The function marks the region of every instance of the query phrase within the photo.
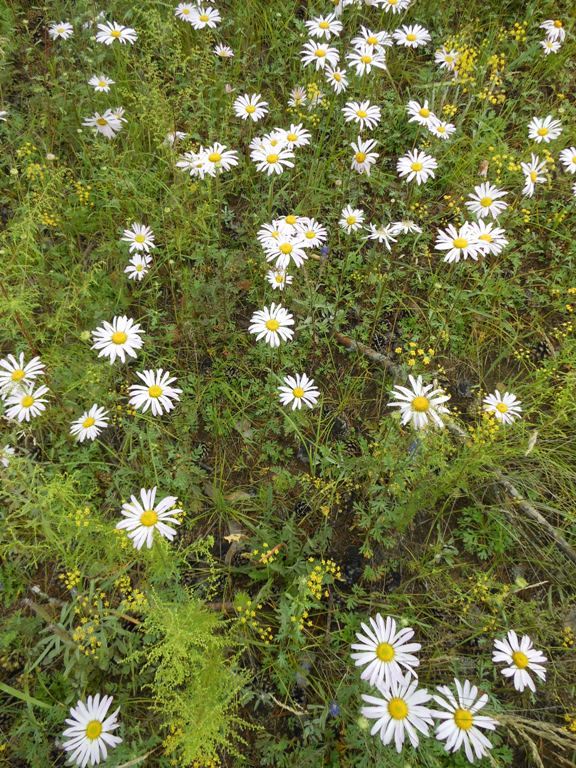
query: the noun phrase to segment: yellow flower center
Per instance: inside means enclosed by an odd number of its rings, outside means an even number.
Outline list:
[[[356,113],[359,118],[363,119],[367,117],[367,112],[364,110],[358,110]]]
[[[485,208],[489,207],[491,206],[493,202],[492,198],[488,197],[483,197],[480,201],[480,205]]]
[[[388,703],[388,711],[391,717],[396,720],[402,720],[406,718],[408,714],[408,707],[403,699],[399,698],[392,698]]]
[[[141,234],[139,234],[135,236],[135,242],[141,244],[145,242],[145,236]]]
[[[348,225],[352,225],[356,223],[356,216],[350,215],[346,217],[346,221]]]
[[[360,60],[361,60],[362,63],[367,64],[372,62],[372,57],[368,55],[363,55]]]
[[[106,81],[101,80],[98,82],[98,86],[102,88],[107,86],[107,85]]]
[[[220,153],[216,152],[213,152],[215,153],[211,153],[208,157],[208,160],[212,163],[216,163],[220,162],[221,158],[222,157]]]
[[[410,33],[406,35],[407,42],[408,41],[412,42],[416,41],[417,38],[415,34],[414,33]]]
[[[398,0],[388,0],[389,5],[393,6],[397,4]]]
[[[336,82],[340,82],[342,78],[340,74],[340,73],[337,72],[333,74],[333,78]]]
[[[95,419],[92,417],[87,417],[82,423],[82,427],[87,429],[91,427],[95,424]]]
[[[32,406],[34,402],[34,398],[30,395],[27,395],[22,398],[21,402],[21,406],[25,408],[28,408]]]
[[[320,23],[319,21],[319,28],[324,30],[329,29],[329,22],[325,21],[321,21]]]
[[[445,57],[446,64],[447,63],[451,63],[454,61],[454,57],[450,55],[449,55]]]
[[[412,409],[417,412],[425,412],[429,410],[430,404],[428,398],[424,396],[416,396],[412,401]]]
[[[526,654],[521,651],[515,651],[512,655],[512,659],[515,665],[520,669],[525,669],[529,664],[529,660]]]
[[[65,31],[66,30],[62,27],[58,27],[56,30],[57,33],[60,34],[64,33]]]
[[[305,393],[304,389],[301,387],[297,387],[292,390],[292,394],[297,398],[302,398]]]
[[[501,413],[505,413],[508,411],[508,407],[505,403],[501,402],[496,405],[496,410],[500,412]]]
[[[453,246],[458,249],[463,249],[467,247],[468,243],[467,239],[460,237],[459,237],[453,240]]]
[[[305,237],[310,240],[315,238],[315,233],[312,231],[310,230],[305,233]]]
[[[199,20],[204,23],[205,23],[209,21],[209,16],[206,14],[202,14],[199,16]]]
[[[143,270],[143,266],[142,264],[138,264],[135,269],[136,269],[137,272],[141,272]]]
[[[554,27],[556,27],[558,29],[563,27],[563,24],[561,20],[555,20],[554,23]]]
[[[380,643],[376,648],[375,652],[378,659],[384,662],[389,662],[393,660],[395,656],[395,651],[392,645],[388,643]]]
[[[537,176],[537,172],[535,171],[531,171],[529,174],[529,176],[532,182],[536,182],[538,177]]]
[[[549,131],[548,132],[548,128],[544,127],[542,127],[537,130],[537,134],[542,137],[547,135]]]
[[[326,56],[326,52],[324,49],[318,48],[315,52],[315,56],[319,58],[322,58]]]
[[[276,273],[275,278],[276,283],[281,284],[284,282],[284,278],[283,275],[279,274],[277,274]]]
[[[119,345],[124,344],[127,340],[128,337],[126,333],[122,331],[117,331],[112,334],[111,340],[113,344]]]
[[[279,246],[279,250],[285,255],[287,255],[291,253],[293,249],[292,245],[288,243],[283,243]]]
[[[96,121],[97,125],[104,126],[108,124],[108,121],[103,117],[99,117]]]
[[[571,162],[574,164],[576,164],[576,155],[574,155],[573,157],[572,155]]]
[[[376,45],[378,42],[378,38],[375,36],[371,35],[366,38],[366,42],[372,45]]]
[[[92,720],[87,724],[85,732],[86,738],[92,741],[98,739],[101,734],[103,729],[102,724],[99,720]]]
[[[272,318],[268,320],[267,320],[265,324],[266,328],[271,331],[273,332],[277,331],[280,326],[280,324],[278,320]]]
[[[493,242],[493,239],[491,235],[487,233],[486,233],[479,236],[479,240],[481,240],[489,243]]]
[[[115,38],[119,38],[121,36],[121,32],[118,30],[112,30],[110,34],[111,34],[111,36]]]
[[[285,218],[286,223],[290,225],[293,225],[297,223],[298,219],[297,215],[292,214],[291,215],[287,215]]]
[[[362,152],[358,152],[357,154],[356,152],[355,158],[356,162],[361,163],[366,159],[366,154]]]
[[[256,107],[252,105],[247,105],[246,108],[245,107],[247,113],[251,114],[255,112],[256,111]]]
[[[424,107],[419,110],[419,115],[425,118],[429,117],[430,113],[430,110]]]
[[[440,133],[444,133],[446,130],[445,126],[441,125],[440,124],[437,128],[437,131]]]
[[[418,172],[422,170],[424,165],[420,162],[412,162],[411,167],[412,171]]]
[[[163,391],[161,387],[160,386],[155,384],[149,387],[148,392],[149,396],[153,398],[158,398],[162,395]]]
[[[297,136],[295,133],[290,133],[288,134],[287,135],[287,140],[291,142],[292,142],[296,141],[298,137]]]
[[[266,160],[269,164],[273,164],[277,163],[279,158],[278,154],[271,154],[267,155]]]
[[[461,729],[466,731],[473,727],[473,717],[472,713],[468,710],[462,709],[457,709],[454,713],[454,721],[457,727]]]
[[[17,369],[12,372],[11,376],[11,380],[15,382],[19,381],[24,378],[26,372],[22,369]]]
[[[180,12],[184,15],[188,15],[190,13],[190,9],[186,8],[185,8]]]
[[[140,522],[143,526],[147,527],[151,527],[157,523],[158,519],[158,515],[154,509],[150,509],[145,511],[144,511],[140,517]]]

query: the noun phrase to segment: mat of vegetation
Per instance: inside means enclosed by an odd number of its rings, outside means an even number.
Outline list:
[[[0,766],[223,767],[459,768],[466,765],[550,768],[576,765],[576,322],[576,245],[576,71],[573,4],[570,0],[220,0],[202,3],[150,0],[6,0],[0,7]]]

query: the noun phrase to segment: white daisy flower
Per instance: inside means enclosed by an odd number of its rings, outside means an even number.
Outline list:
[[[270,284],[274,290],[278,290],[283,291],[286,285],[290,285],[293,281],[293,276],[290,275],[283,270],[270,270],[267,274],[267,279]]]
[[[362,707],[361,714],[365,717],[376,721],[371,728],[371,735],[379,734],[384,745],[394,743],[397,753],[401,752],[407,735],[410,742],[414,748],[418,747],[419,741],[418,732],[424,736],[429,736],[429,727],[434,725],[430,710],[425,704],[431,700],[431,696],[426,689],[418,689],[418,680],[413,680],[408,673],[405,677],[391,680],[390,687],[376,680],[376,687],[382,697],[362,693],[362,698],[369,706]]]
[[[0,122],[7,122],[8,112],[7,110],[0,110]]]
[[[308,29],[308,33],[311,37],[320,38],[324,38],[328,40],[333,36],[339,36],[343,28],[343,24],[337,20],[335,14],[331,13],[325,16],[316,17],[309,21],[305,21],[305,25]]]
[[[435,736],[440,741],[445,741],[445,752],[457,752],[463,745],[468,761],[472,762],[487,755],[492,745],[480,729],[495,730],[498,722],[490,717],[476,714],[487,704],[488,698],[486,694],[479,696],[478,688],[465,679],[463,685],[459,680],[455,679],[457,699],[448,686],[440,686],[436,688],[443,696],[433,695],[434,701],[441,706],[444,710],[432,710],[432,716],[443,721],[436,729]]]
[[[432,120],[437,119],[429,106],[428,100],[425,100],[422,105],[419,101],[411,100],[406,106],[406,110],[410,116],[409,122],[415,122],[419,124],[428,126]]]
[[[387,69],[386,64],[384,50],[382,49],[378,50],[373,46],[367,44],[352,52],[347,54],[346,58],[350,64],[355,70],[358,76],[362,76],[371,72],[373,67],[379,69],[383,70]]]
[[[564,165],[564,170],[571,174],[576,173],[576,147],[572,146],[561,151],[559,157],[560,162]]]
[[[544,40],[540,41],[540,45],[543,49],[545,55],[547,56],[552,53],[556,54],[561,48],[561,43],[555,40],[550,39],[549,37]]]
[[[138,36],[136,32],[133,28],[123,26],[114,21],[96,25],[99,30],[96,35],[96,41],[110,46],[115,41],[124,44],[128,43],[132,44],[136,41]]]
[[[557,19],[558,20],[545,20],[539,27],[545,30],[549,39],[562,43],[564,41],[566,33],[562,21]]]
[[[561,121],[553,119],[550,114],[543,119],[534,117],[529,124],[528,129],[529,138],[533,139],[537,143],[543,142],[548,143],[558,137],[562,131]]]
[[[397,630],[396,620],[388,615],[384,620],[378,612],[374,618],[369,617],[370,627],[364,623],[360,623],[364,634],[357,632],[356,637],[360,642],[351,644],[352,650],[357,651],[351,655],[356,667],[365,667],[361,673],[361,678],[373,686],[379,683],[386,687],[390,687],[394,680],[402,681],[406,672],[416,678],[415,668],[419,665],[419,659],[413,654],[421,649],[421,644],[407,642],[414,637],[414,630],[408,627]]]
[[[483,250],[478,240],[474,229],[469,222],[465,222],[458,230],[453,224],[448,225],[447,230],[438,230],[435,246],[436,250],[445,251],[447,252],[443,260],[448,263],[458,262],[462,259],[471,258],[476,261]]]
[[[311,245],[301,232],[296,231],[294,228],[289,229],[285,227],[281,229],[277,238],[271,238],[261,242],[266,254],[266,260],[269,262],[275,261],[277,269],[283,270],[287,268],[290,262],[293,261],[296,267],[300,267],[308,257],[306,250]]]
[[[225,59],[234,57],[234,52],[232,48],[226,45],[221,44],[217,44],[213,49],[214,54],[220,58]]]
[[[298,124],[291,124],[289,129],[276,129],[276,133],[280,136],[287,149],[291,150],[295,148],[299,148],[303,146],[309,145],[311,136],[310,132],[304,128],[302,123]]]
[[[69,753],[69,759],[81,768],[96,765],[107,758],[109,748],[114,748],[123,741],[120,737],[113,735],[113,731],[120,727],[117,718],[119,708],[110,716],[106,717],[114,697],[97,694],[93,697],[89,695],[85,702],[78,700],[76,707],[70,708],[70,717],[65,720],[68,727],[63,734],[66,739],[63,744],[64,750]]]
[[[365,217],[365,212],[361,209],[353,208],[349,205],[342,210],[339,222],[339,226],[349,234],[362,228]]]
[[[112,86],[116,82],[110,78],[103,75],[98,76],[94,75],[89,79],[88,84],[92,86],[96,92],[102,92],[109,93],[111,84]]]
[[[253,122],[257,122],[265,116],[268,112],[268,103],[260,99],[262,94],[248,94],[246,93],[235,100],[233,104],[233,108],[236,115],[244,120],[250,118]]]
[[[221,16],[218,10],[210,6],[204,7],[199,6],[193,8],[193,12],[191,16],[190,21],[194,29],[199,30],[206,28],[216,28],[221,21]]]
[[[453,124],[439,119],[435,117],[435,118],[428,122],[427,127],[430,132],[431,133],[438,138],[445,140],[449,139],[456,131],[456,126]]]
[[[292,160],[294,157],[294,152],[285,147],[276,147],[272,146],[267,142],[265,146],[259,149],[252,150],[250,155],[259,172],[266,172],[268,176],[274,173],[279,175],[283,173],[286,167],[291,168],[295,166]]]
[[[346,70],[336,67],[327,66],[324,70],[325,78],[336,94],[340,94],[346,90],[348,86],[348,80]]]
[[[325,227],[313,218],[307,217],[300,217],[295,225],[295,230],[306,242],[308,247],[313,248],[317,248],[327,241],[327,231]]]
[[[42,384],[34,391],[34,383],[31,383],[26,390],[10,393],[5,400],[5,417],[8,419],[16,419],[20,422],[27,421],[39,415],[45,410],[47,399],[42,396],[48,392],[48,388]]]
[[[113,139],[122,128],[122,123],[127,121],[123,118],[118,116],[109,109],[102,114],[95,112],[93,116],[84,118],[82,125],[94,129],[96,133],[100,133],[109,139]]]
[[[176,377],[171,377],[168,371],[161,369],[154,370],[150,369],[135,373],[145,384],[129,386],[129,404],[145,413],[150,408],[154,416],[160,416],[171,411],[175,406],[173,401],[179,401],[182,390],[170,385],[176,381]]]
[[[391,397],[396,399],[390,401],[387,405],[391,407],[398,407],[400,410],[402,426],[412,422],[413,427],[417,430],[426,428],[430,422],[443,429],[444,425],[440,415],[449,413],[448,408],[443,404],[450,399],[450,395],[445,394],[441,388],[435,388],[433,384],[424,385],[420,375],[415,379],[412,375],[408,375],[411,389],[396,384],[391,393]]]
[[[34,357],[27,363],[25,363],[24,353],[20,353],[17,359],[12,353],[0,361],[0,396],[4,396],[19,390],[26,389],[32,384],[37,377],[43,374],[45,367],[39,357]]]
[[[289,326],[295,325],[293,315],[281,306],[272,303],[269,308],[265,307],[261,310],[254,313],[251,319],[251,324],[248,329],[250,333],[256,334],[256,341],[263,339],[272,347],[278,347],[281,341],[289,341],[293,336],[293,331]]]
[[[440,67],[454,72],[458,59],[458,52],[453,49],[448,49],[444,46],[435,52],[434,57],[435,63],[439,65]]]
[[[376,50],[391,46],[394,44],[392,37],[387,31],[377,31],[375,32],[362,25],[359,34],[351,40],[351,45],[357,48],[366,45],[373,46]]]
[[[503,640],[495,639],[492,659],[493,663],[504,663],[508,666],[502,670],[502,675],[508,678],[512,677],[514,686],[517,691],[522,692],[527,686],[531,691],[536,692],[535,684],[529,672],[531,671],[542,680],[546,680],[545,666],[547,659],[543,653],[534,649],[532,640],[526,634],[519,639],[515,631],[511,629],[507,634],[507,638]]]
[[[351,168],[361,174],[370,175],[371,166],[375,164],[379,154],[373,151],[379,142],[371,139],[363,141],[359,135],[356,142],[350,144],[354,152],[351,165]]]
[[[314,40],[309,40],[303,47],[301,53],[301,60],[305,67],[313,63],[316,70],[323,69],[328,65],[333,67],[337,65],[339,60],[339,54],[338,50],[327,43],[318,42]]]
[[[134,250],[149,253],[151,248],[157,247],[154,242],[155,238],[152,229],[146,225],[135,222],[133,222],[130,228],[123,231],[122,241],[130,243],[129,251],[131,254]]]
[[[408,153],[397,161],[397,170],[400,177],[405,178],[408,183],[415,179],[418,185],[426,183],[429,178],[434,178],[434,172],[437,167],[437,160],[433,157],[419,150],[408,151]]]
[[[15,454],[15,449],[8,444],[2,449],[0,449],[0,462],[4,467],[8,467],[11,459]]]
[[[374,240],[379,243],[383,243],[388,251],[391,251],[391,243],[398,242],[394,236],[393,228],[391,224],[384,226],[378,227],[370,223],[367,227],[369,234],[365,236],[365,239]]]
[[[148,273],[150,264],[152,263],[152,258],[145,254],[136,253],[132,256],[124,271],[128,276],[129,279],[134,280],[141,281],[146,274]]]
[[[342,109],[343,114],[346,122],[353,122],[359,124],[361,131],[365,126],[370,130],[379,123],[381,116],[381,109],[376,105],[372,105],[368,100],[360,102],[347,102]]]
[[[182,140],[186,138],[188,134],[186,132],[178,131],[173,131],[167,133],[164,139],[163,143],[168,146],[173,147],[177,143]]]
[[[108,357],[112,365],[118,356],[122,363],[126,362],[126,355],[137,358],[136,350],[142,349],[143,341],[140,335],[144,333],[139,324],[126,316],[115,316],[110,324],[107,320],[99,327],[92,332],[94,343],[91,348],[99,350],[98,357]]]
[[[284,235],[289,238],[294,235],[294,226],[288,223],[285,219],[276,219],[271,223],[264,224],[259,230],[257,234],[257,238],[263,248],[272,247],[280,240],[281,235]]]
[[[522,192],[523,196],[531,198],[534,194],[536,184],[545,183],[547,179],[546,174],[547,165],[546,161],[540,161],[540,157],[532,153],[530,163],[521,162],[520,165],[525,178],[525,183]]]
[[[501,199],[509,193],[499,189],[487,182],[475,186],[474,192],[468,195],[469,201],[465,203],[466,207],[479,218],[484,218],[490,216],[495,219],[504,212],[509,205]]]
[[[400,234],[422,233],[422,228],[412,220],[406,219],[401,221],[393,222],[390,226],[390,230],[393,235]]]
[[[177,17],[182,20],[190,23],[194,11],[197,7],[197,3],[179,3],[174,12]]]
[[[410,6],[411,0],[378,0],[379,5],[383,6],[384,10],[390,12],[394,14],[398,14],[406,10]]]
[[[61,22],[51,24],[48,29],[48,33],[49,37],[53,40],[60,38],[66,40],[73,35],[73,25],[68,22],[61,21]]]
[[[288,405],[292,404],[292,410],[301,409],[303,403],[309,408],[313,408],[316,404],[319,398],[321,392],[314,386],[314,379],[309,379],[306,374],[297,374],[294,376],[284,376],[284,385],[278,387],[279,395],[282,405]]]
[[[178,525],[182,522],[177,516],[182,514],[182,509],[176,507],[178,497],[168,496],[155,504],[157,486],[149,490],[142,488],[140,492],[140,502],[133,494],[129,503],[124,503],[121,512],[125,519],[116,524],[116,530],[126,529],[135,549],[140,550],[145,544],[148,549],[152,547],[155,531],[170,542],[176,537],[176,530],[166,523]]]
[[[191,177],[200,177],[202,180],[208,173],[208,163],[205,151],[204,150],[200,152],[186,152],[182,155],[181,155],[176,163],[176,167],[189,173]]]
[[[470,229],[483,251],[484,255],[499,255],[509,242],[505,236],[505,230],[496,226],[495,223],[488,223],[483,220],[479,220],[478,222],[470,223]]]
[[[412,25],[404,25],[392,33],[397,45],[415,48],[425,45],[431,41],[431,37],[428,31],[422,26],[418,24]]]
[[[521,403],[513,393],[505,392],[503,396],[497,388],[494,393],[487,395],[483,400],[483,407],[486,412],[493,414],[496,419],[504,424],[512,424],[516,419],[521,418],[521,414],[522,410]]]
[[[232,167],[238,165],[238,153],[233,150],[227,150],[225,145],[217,142],[206,148],[202,147],[199,156],[203,159],[205,166],[205,173],[214,177],[217,173],[221,173],[227,171]]]
[[[84,412],[80,418],[71,423],[70,433],[75,436],[77,441],[82,442],[85,440],[95,440],[99,435],[102,429],[108,426],[107,410],[95,404],[88,411]]]

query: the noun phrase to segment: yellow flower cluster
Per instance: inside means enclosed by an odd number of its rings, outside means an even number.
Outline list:
[[[327,586],[337,580],[342,580],[341,568],[332,559],[322,559],[318,564],[314,558],[309,558],[309,563],[314,563],[313,567],[309,573],[306,584],[308,589],[314,598],[319,601],[324,597],[328,598],[330,594]]]
[[[255,558],[257,557],[260,563],[267,565],[275,561],[279,554],[279,552],[283,545],[282,543],[275,545],[270,548],[266,541],[262,544],[263,550],[255,549],[251,551],[251,556]]]
[[[85,206],[94,207],[94,202],[90,201],[92,186],[84,183],[80,181],[73,181],[72,184],[80,205]]]
[[[442,106],[442,112],[447,118],[451,118],[455,116],[458,110],[457,106],[455,104],[447,103]]]
[[[76,509],[75,511],[67,514],[68,518],[74,521],[76,527],[88,527],[90,523],[89,519],[91,512],[90,508],[88,506]]]
[[[520,23],[516,21],[510,29],[501,31],[498,36],[500,40],[511,38],[517,42],[525,43],[527,39],[528,22],[526,20]]]
[[[450,221],[455,213],[457,215],[462,215],[464,210],[461,204],[464,200],[464,197],[457,198],[453,198],[452,195],[446,194],[443,197],[447,204],[448,209],[450,213]],[[448,219],[443,220],[447,223]]]
[[[251,599],[244,594],[241,594],[236,596],[235,604],[235,608],[238,615],[238,620],[241,625],[247,626],[256,631],[260,639],[265,645],[269,645],[273,638],[272,628],[268,625],[264,625],[260,623],[257,617],[257,611],[262,609],[262,604],[254,605]]]
[[[571,648],[575,646],[576,642],[576,634],[572,628],[568,626],[564,626],[562,630],[562,647],[567,648]]]
[[[467,446],[478,445],[486,445],[492,443],[498,436],[500,429],[500,424],[493,414],[483,411],[481,421],[475,425],[468,425],[468,430],[470,434],[470,439]]]
[[[425,349],[419,346],[417,342],[412,341],[407,344],[408,345],[396,347],[394,351],[396,354],[405,356],[407,365],[411,367],[415,366],[417,361],[421,361],[425,366],[429,365],[435,354],[435,350],[432,348]]]
[[[506,58],[504,54],[493,54],[487,61],[489,71],[488,82],[477,95],[480,100],[487,100],[493,105],[501,104],[505,102],[506,96],[503,86],[502,74],[505,68],[506,62]]]
[[[53,214],[46,212],[42,212],[40,215],[40,219],[43,225],[47,227],[55,228],[59,222],[59,218]]]
[[[146,608],[148,604],[147,596],[139,589],[133,587],[129,576],[125,574],[114,580],[114,585],[121,595],[122,599],[118,606],[120,610],[129,611],[135,613],[140,612]]]
[[[81,581],[81,573],[79,569],[75,567],[75,569],[59,574],[58,579],[63,582],[63,584],[68,591],[70,591],[78,587]]]

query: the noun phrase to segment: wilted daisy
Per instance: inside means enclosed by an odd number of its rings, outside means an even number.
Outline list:
[[[292,405],[292,410],[301,409],[303,402],[308,408],[313,408],[319,398],[320,394],[319,390],[315,387],[313,379],[309,379],[306,374],[297,374],[294,376],[284,376],[284,385],[278,387],[280,400],[283,405]]]
[[[294,152],[285,147],[275,147],[267,143],[261,148],[252,150],[250,157],[256,164],[258,172],[266,172],[268,176],[274,173],[279,175],[283,173],[286,167],[292,168],[295,164],[291,161],[294,157]]]
[[[204,164],[205,173],[211,176],[227,171],[232,167],[238,165],[238,153],[233,150],[227,150],[226,146],[218,142],[217,142],[206,148],[202,148],[199,157],[203,160]]]
[[[365,212],[361,209],[353,208],[349,205],[342,210],[339,222],[340,227],[346,231],[349,234],[362,228],[365,217]]]
[[[39,357],[34,357],[27,363],[25,363],[24,353],[20,353],[17,359],[12,353],[0,361],[0,395],[7,395],[21,389],[27,389],[30,384],[39,376],[43,374],[45,367]]]
[[[428,130],[435,136],[444,140],[448,139],[456,132],[456,126],[453,124],[434,117],[434,118],[427,123]]]
[[[69,38],[73,35],[73,25],[68,22],[61,21],[61,22],[51,24],[48,29],[48,33],[49,37],[53,40],[60,38],[65,40]]]
[[[188,134],[186,132],[178,131],[173,131],[167,133],[163,142],[166,145],[172,147],[178,142],[186,138]]]
[[[70,433],[75,436],[77,441],[82,442],[85,440],[93,440],[98,437],[102,429],[108,426],[107,410],[95,404],[88,411],[84,412],[80,418],[71,423]]]
[[[138,36],[135,29],[121,25],[114,21],[96,25],[99,30],[96,35],[96,41],[110,46],[115,41],[124,44],[128,43],[132,44],[136,41]]]
[[[172,410],[175,406],[173,401],[179,401],[182,390],[170,385],[176,381],[176,377],[171,377],[168,371],[161,369],[153,370],[149,369],[135,374],[143,381],[143,385],[132,385],[129,389],[129,404],[145,413],[150,408],[154,416],[159,416]]]
[[[154,241],[154,234],[150,227],[136,222],[134,222],[129,229],[124,230],[121,240],[130,243],[129,251],[131,254],[134,250],[149,253],[150,249],[156,247]]]
[[[233,104],[233,108],[236,115],[244,120],[250,119],[254,122],[258,121],[268,113],[268,103],[261,99],[261,94],[244,94],[236,99]]]
[[[288,102],[288,106],[297,108],[305,105],[307,101],[307,94],[306,89],[300,86],[297,86],[291,90],[290,98]]]
[[[418,732],[425,736],[429,736],[429,726],[433,726],[434,722],[429,708],[425,705],[432,698],[426,689],[418,689],[418,681],[407,675],[391,681],[389,686],[377,680],[375,684],[381,697],[368,694],[362,694],[362,698],[369,706],[362,707],[361,713],[364,717],[376,721],[370,731],[371,735],[379,734],[384,745],[394,743],[397,753],[401,752],[407,735],[410,742],[415,749],[419,744]]]
[[[200,152],[186,152],[177,159],[176,167],[184,171],[188,171],[191,177],[200,177],[202,180],[208,173],[208,163],[204,149]]]
[[[448,408],[443,404],[451,398],[440,388],[435,388],[434,384],[424,385],[420,375],[416,379],[409,374],[409,382],[412,389],[396,384],[390,395],[393,399],[387,405],[391,407],[398,407],[400,410],[402,426],[412,422],[413,427],[418,430],[425,428],[432,422],[440,428],[445,427],[440,415],[449,413]]]
[[[491,215],[495,220],[509,205],[501,199],[509,194],[487,182],[479,185],[474,188],[474,192],[469,195],[469,200],[465,204],[468,209],[480,218],[484,218]]]
[[[300,217],[295,225],[295,232],[302,237],[310,248],[317,248],[323,244],[327,239],[327,231],[325,227],[313,218],[307,217]]]
[[[351,53],[347,54],[346,58],[351,67],[355,69],[357,75],[362,76],[371,72],[373,67],[379,69],[383,70],[387,69],[386,64],[385,55],[383,49],[378,50],[367,43]]]
[[[397,14],[402,12],[410,6],[411,0],[378,0],[378,4],[382,6],[384,10]]]
[[[289,341],[293,336],[293,331],[289,326],[295,325],[293,315],[280,305],[272,303],[269,308],[265,307],[261,310],[254,313],[251,319],[251,324],[248,329],[250,333],[256,334],[256,341],[263,339],[272,347],[278,347],[281,341]]]
[[[390,230],[394,235],[402,233],[403,234],[422,233],[422,228],[413,221],[414,220],[406,219],[401,221],[393,222],[390,226]]]
[[[15,449],[9,445],[5,445],[4,448],[0,449],[0,462],[4,467],[8,467],[11,459],[15,453]]]
[[[483,400],[483,407],[486,412],[493,414],[495,418],[505,424],[512,424],[517,418],[521,418],[521,411],[522,413],[521,403],[513,393],[505,392],[503,396],[497,388],[494,393],[487,395]]]
[[[539,27],[545,30],[549,39],[558,41],[561,43],[564,41],[566,33],[562,21],[557,19],[558,20],[545,20]]]
[[[404,25],[392,33],[397,45],[415,48],[425,45],[432,40],[429,32],[422,26],[418,24],[412,25]]]
[[[109,93],[111,85],[115,84],[115,81],[110,78],[103,75],[96,76],[96,75],[89,78],[88,84],[92,86],[96,92],[104,92]]]
[[[530,163],[521,162],[520,165],[525,178],[525,182],[522,194],[527,197],[531,197],[534,195],[536,183],[545,183],[547,179],[546,174],[547,165],[546,161],[540,161],[540,157],[532,153]]]
[[[176,535],[176,530],[166,523],[178,525],[182,522],[177,516],[182,514],[182,509],[176,507],[178,497],[168,496],[155,504],[157,486],[149,490],[142,488],[140,492],[140,502],[133,494],[129,503],[124,503],[121,512],[125,519],[116,524],[116,529],[129,531],[128,536],[133,542],[134,548],[140,550],[145,544],[149,550],[152,546],[155,531],[163,537],[172,541]]]
[[[66,740],[62,743],[64,750],[69,753],[69,759],[81,768],[85,768],[89,764],[93,766],[98,764],[107,758],[109,748],[114,748],[123,741],[120,737],[113,735],[113,731],[120,727],[117,718],[119,707],[112,715],[106,717],[114,697],[97,694],[93,697],[89,695],[85,702],[78,700],[76,707],[70,708],[70,717],[66,719],[66,723],[69,727],[62,733]]]
[[[434,55],[435,64],[436,63],[442,68],[448,69],[450,71],[454,71],[458,58],[458,53],[453,49],[447,49],[444,47],[436,51]]]
[[[134,358],[138,357],[136,351],[142,347],[143,343],[141,336],[144,332],[138,324],[126,316],[115,316],[111,323],[106,321],[98,328],[92,332],[94,342],[92,349],[100,350],[97,357],[108,357],[112,365],[117,357],[124,363],[127,355]]]
[[[376,49],[387,47],[393,45],[393,40],[390,34],[385,31],[373,31],[362,25],[359,34],[351,40],[351,45],[357,48],[366,45],[372,46]]]
[[[438,686],[437,689],[441,695],[433,695],[434,701],[444,709],[432,711],[433,718],[444,720],[436,729],[435,736],[440,741],[445,741],[445,751],[454,753],[464,747],[467,759],[472,762],[487,755],[492,745],[480,729],[495,730],[498,722],[490,717],[476,714],[487,704],[488,698],[486,694],[479,696],[478,688],[465,679],[463,684],[455,678],[456,695],[446,686]]]
[[[225,59],[234,57],[234,52],[232,48],[226,45],[220,44],[216,44],[213,49],[214,54],[220,58]]]
[[[561,151],[559,157],[560,162],[564,165],[564,169],[571,174],[576,173],[576,147],[572,146]]]
[[[133,255],[130,260],[124,271],[128,276],[129,279],[140,281],[142,280],[149,270],[149,267],[152,262],[152,258],[145,254],[138,254]]]
[[[414,630],[408,627],[397,630],[396,620],[388,615],[384,620],[378,612],[374,618],[369,617],[370,626],[361,622],[362,633],[357,631],[356,637],[360,642],[351,644],[351,648],[357,652],[350,654],[356,666],[365,667],[362,671],[361,678],[368,681],[370,685],[375,685],[379,682],[386,686],[390,686],[393,680],[403,680],[405,671],[416,678],[415,667],[419,666],[419,659],[413,654],[421,649],[421,645],[417,643],[408,643],[414,635]]]
[[[7,122],[7,118],[8,114],[9,114],[7,110],[0,110],[0,122]]]
[[[342,68],[328,66],[324,70],[325,78],[336,94],[340,94],[346,90],[348,86],[348,82],[346,70],[340,69]]]
[[[363,141],[360,135],[356,141],[350,144],[354,152],[351,168],[362,174],[370,175],[371,166],[375,163],[380,154],[373,151],[379,142],[371,139]]]
[[[325,16],[316,17],[309,21],[305,21],[305,25],[308,29],[308,33],[311,37],[320,38],[324,38],[328,40],[333,36],[339,36],[343,28],[343,24],[337,20],[335,14],[331,13]]]
[[[179,3],[174,12],[176,16],[182,20],[190,23],[193,12],[197,6],[197,3]]]
[[[343,114],[346,122],[353,122],[359,124],[362,130],[365,126],[370,129],[374,127],[379,123],[381,116],[381,109],[376,105],[372,105],[368,100],[360,102],[347,102],[342,109]]]
[[[482,253],[482,248],[470,223],[466,222],[458,229],[452,224],[448,225],[447,230],[438,230],[435,246],[436,250],[446,251],[443,261],[450,263],[458,262],[462,259],[472,258],[474,260],[478,260],[478,256]]]
[[[309,131],[304,128],[302,123],[298,124],[291,124],[289,129],[275,129],[276,134],[280,136],[281,140],[288,149],[299,148],[308,145],[310,142],[311,135]]]
[[[309,40],[303,47],[301,53],[301,60],[304,65],[315,64],[316,70],[323,69],[328,65],[335,67],[339,60],[339,54],[338,50],[327,43],[318,42],[314,40]]]
[[[437,167],[437,162],[435,158],[419,150],[408,151],[408,153],[397,161],[397,169],[399,176],[409,182],[415,179],[418,185],[425,183],[430,178],[434,178],[434,171]]]
[[[550,39],[549,37],[544,40],[540,41],[540,45],[543,49],[545,55],[549,55],[552,53],[557,53],[561,47],[561,43],[555,40]]]
[[[113,139],[122,128],[122,123],[127,121],[123,118],[119,117],[109,109],[102,114],[95,112],[93,116],[84,119],[82,123],[85,127],[93,128],[95,132],[100,133],[109,139]]]
[[[536,688],[529,671],[533,672],[536,676],[545,682],[546,676],[545,666],[547,659],[543,653],[534,649],[532,640],[526,634],[519,639],[515,631],[510,629],[505,640],[495,640],[492,661],[496,663],[504,663],[508,666],[502,670],[502,675],[508,678],[512,677],[514,686],[520,693],[527,687],[535,693]]]
[[[429,107],[428,99],[421,103],[415,100],[410,100],[406,106],[406,110],[410,117],[408,122],[415,122],[422,125],[428,125],[436,117]]]
[[[199,30],[206,28],[216,28],[221,21],[221,16],[218,10],[210,6],[204,7],[198,6],[193,8],[193,12],[191,16],[190,21],[194,29]]]
[[[30,383],[27,388],[17,392],[13,392],[6,397],[5,402],[6,409],[5,414],[6,418],[11,419],[16,419],[20,422],[27,421],[39,415],[45,410],[47,399],[43,397],[48,391],[48,387],[41,385],[34,391],[34,383]]]
[[[369,232],[369,234],[365,236],[365,239],[374,240],[385,245],[388,251],[391,251],[391,244],[396,242],[392,225],[390,224],[378,227],[373,224],[369,224],[367,228]]]
[[[480,219],[478,222],[470,223],[470,229],[485,255],[498,255],[508,243],[504,229],[498,227],[492,222],[488,223]]]
[[[293,276],[289,275],[285,270],[270,270],[267,274],[267,279],[270,284],[274,290],[279,290],[283,291],[286,285],[290,285],[293,281]]]
[[[528,129],[529,138],[533,139],[537,143],[543,142],[548,143],[558,137],[562,131],[561,121],[553,119],[551,115],[549,115],[543,119],[534,117],[529,124]]]

